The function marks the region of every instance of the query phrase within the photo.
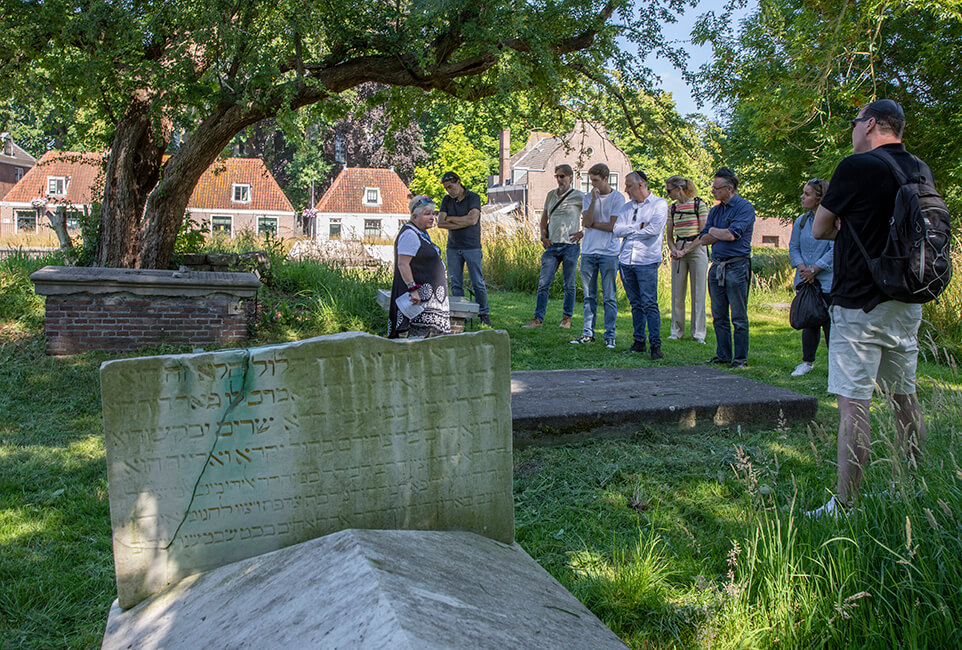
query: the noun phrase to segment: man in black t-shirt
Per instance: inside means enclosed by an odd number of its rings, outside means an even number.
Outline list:
[[[916,373],[921,305],[892,301],[875,285],[864,257],[853,236],[853,230],[872,258],[882,255],[900,183],[880,155],[889,154],[908,175],[920,172],[933,178],[927,165],[907,152],[901,142],[906,119],[901,107],[894,101],[885,99],[867,104],[851,122],[854,154],[839,163],[814,219],[813,234],[818,239],[834,239],[834,277],[832,287],[832,336],[829,348],[829,392],[836,393],[840,415],[837,464],[838,478],[835,495],[823,506],[808,514],[815,516],[833,515],[854,503],[870,454],[871,432],[869,408],[876,384],[892,399],[898,426],[898,442],[913,468],[919,460],[926,427],[916,393]]]
[[[482,272],[482,255],[480,222],[481,204],[479,195],[465,189],[459,176],[454,171],[448,171],[441,178],[446,194],[441,203],[437,225],[448,230],[447,257],[447,269],[451,296],[464,296],[463,280],[464,266],[467,265],[469,276],[474,292],[474,297],[479,306],[479,320],[483,326],[491,326],[486,288]]]

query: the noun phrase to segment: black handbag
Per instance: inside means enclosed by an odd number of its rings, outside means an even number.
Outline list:
[[[797,330],[822,327],[829,322],[829,314],[819,285],[815,283],[801,283],[796,288],[796,294],[791,304],[789,317],[791,327]]]

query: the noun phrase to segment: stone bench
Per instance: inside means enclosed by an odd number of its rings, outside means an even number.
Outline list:
[[[451,333],[461,333],[465,331],[465,320],[477,318],[479,310],[479,305],[462,297],[449,296]],[[377,302],[384,310],[389,310],[390,300],[390,290],[382,289],[378,291]]]

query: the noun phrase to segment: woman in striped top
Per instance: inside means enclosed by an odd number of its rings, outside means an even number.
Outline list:
[[[697,196],[697,190],[690,179],[676,175],[666,179],[666,194],[675,203],[670,207],[666,237],[672,261],[672,287],[670,339],[682,339],[685,332],[685,320],[686,294],[689,283],[691,290],[691,337],[704,345],[706,334],[706,305],[708,258],[707,249],[700,245],[698,236],[705,225],[710,206]]]

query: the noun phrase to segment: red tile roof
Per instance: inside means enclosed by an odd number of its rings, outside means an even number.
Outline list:
[[[242,210],[294,212],[293,208],[262,160],[257,158],[230,158],[214,162],[201,177],[190,198],[188,208],[219,210]],[[35,166],[28,171],[25,175],[2,200],[12,202],[28,202],[37,197],[46,197],[47,178],[53,176],[69,178],[65,198],[50,199],[77,205],[86,205],[91,203],[92,190],[101,172],[103,154],[51,151],[44,154]],[[233,203],[233,184],[251,184],[250,203]]]
[[[188,207],[196,209],[273,211],[294,212],[293,207],[262,160],[258,158],[229,158],[215,161],[201,177],[190,198]],[[251,184],[250,203],[233,203],[233,184]]]
[[[68,178],[65,197],[49,197],[50,202],[61,202],[76,205],[86,205],[91,203],[91,190],[102,171],[103,155],[99,153],[88,153],[48,151],[40,159],[2,199],[6,202],[26,203],[36,198],[47,198],[47,178],[52,177]]]
[[[397,174],[392,169],[366,168],[344,168],[336,178],[331,186],[316,204],[316,211],[323,213],[392,214],[407,214],[410,191]],[[381,204],[376,206],[363,204],[365,188],[379,188],[380,192]]]

